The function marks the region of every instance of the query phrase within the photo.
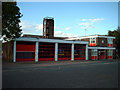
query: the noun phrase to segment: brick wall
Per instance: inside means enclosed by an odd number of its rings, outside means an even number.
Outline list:
[[[100,47],[107,47],[107,38],[99,38],[97,39],[97,46],[100,46]],[[104,41],[102,42],[102,41]],[[104,42],[104,43],[103,43]]]
[[[12,40],[11,42],[7,42],[2,44],[2,48],[3,54],[2,55],[2,59],[6,61],[13,61],[13,50],[14,44]]]

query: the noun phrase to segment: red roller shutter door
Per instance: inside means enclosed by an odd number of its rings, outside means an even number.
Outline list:
[[[16,44],[16,61],[35,61],[35,42],[29,42],[21,41],[17,41]]]
[[[85,58],[86,53],[85,55],[86,49],[86,45],[75,44],[74,47],[74,60],[85,60],[86,56]]]
[[[43,43],[39,42],[39,54],[38,52],[39,61],[55,61],[55,44],[53,43]]]
[[[71,44],[65,44],[59,43],[58,46],[58,58],[59,62],[61,60],[71,60]]]

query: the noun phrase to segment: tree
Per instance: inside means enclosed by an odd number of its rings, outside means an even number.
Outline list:
[[[115,37],[115,41],[117,53],[117,54],[120,58],[120,27],[118,27],[118,29],[113,31],[109,31],[108,34],[110,36],[114,36]]]
[[[118,27],[117,31],[120,32],[120,27]]]
[[[19,7],[18,7],[16,2],[3,2],[2,5],[2,34],[3,40],[7,41],[14,40],[12,39],[17,38],[21,36],[22,32],[21,31],[23,30],[19,29],[22,27],[18,24],[20,23],[20,19],[22,16],[20,12],[20,11]]]

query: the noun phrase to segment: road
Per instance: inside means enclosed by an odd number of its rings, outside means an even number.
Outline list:
[[[115,61],[78,61],[72,62],[68,61],[62,62],[58,61],[60,62],[52,62],[26,63],[17,63],[3,64],[3,69],[2,80],[3,78],[2,84],[3,88],[118,88],[118,63]]]

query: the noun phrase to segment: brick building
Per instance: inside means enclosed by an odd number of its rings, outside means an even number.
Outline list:
[[[102,35],[94,35],[90,36],[86,36],[77,38],[70,38],[65,40],[73,40],[88,41],[89,42],[88,47],[88,57],[89,55],[88,59],[96,60],[105,59],[115,59],[115,54],[116,56],[115,51],[115,43],[114,45],[115,41],[115,37]]]
[[[49,17],[45,17],[43,21],[43,38],[54,38],[54,18]]]

